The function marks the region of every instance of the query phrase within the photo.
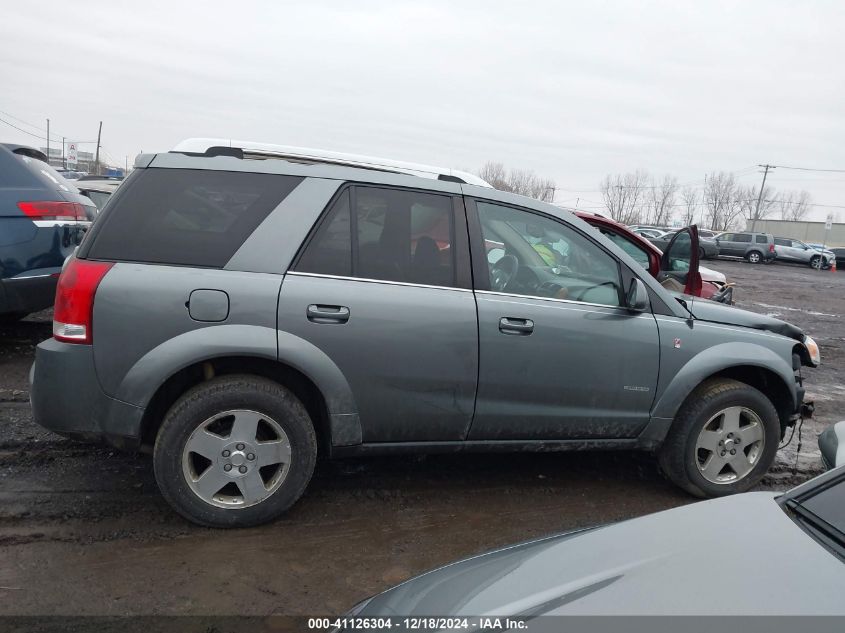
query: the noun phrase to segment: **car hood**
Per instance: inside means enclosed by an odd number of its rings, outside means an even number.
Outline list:
[[[722,273],[699,265],[699,272],[703,281],[717,282],[722,283],[726,283],[726,276]]]
[[[801,329],[787,322],[768,316],[740,309],[726,304],[705,300],[687,295],[681,297],[686,303],[688,309],[696,319],[723,324],[734,325],[768,331],[803,342],[804,333]]]
[[[514,546],[448,565],[413,579],[370,599],[356,615],[522,616],[555,615],[705,615],[800,615],[845,614],[845,602],[838,591],[824,590],[845,583],[845,565],[797,526],[776,503],[771,493],[758,492],[701,502],[610,526]]]

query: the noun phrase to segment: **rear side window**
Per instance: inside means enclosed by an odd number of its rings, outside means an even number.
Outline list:
[[[791,240],[780,238],[775,238],[775,244],[779,246],[790,247],[793,245]]]
[[[749,234],[737,234],[735,235],[734,236],[733,241],[738,242],[746,242],[750,243],[752,240],[752,236]]]
[[[768,240],[766,235],[759,235],[755,236],[755,242],[759,244],[764,244],[768,243]]]
[[[346,190],[330,210],[303,254],[296,269],[305,272],[439,286],[455,286],[454,218],[451,196],[404,190],[357,186]]]
[[[247,238],[280,202],[301,182],[302,177],[208,170],[152,169],[145,170],[124,187],[97,226],[84,256],[93,259],[167,264],[219,268],[223,267]]]

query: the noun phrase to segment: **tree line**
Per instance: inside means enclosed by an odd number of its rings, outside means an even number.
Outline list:
[[[715,231],[722,231],[734,228],[745,228],[746,221],[756,222],[776,215],[781,219],[796,221],[804,219],[812,206],[811,195],[806,191],[778,191],[767,185],[760,194],[760,185],[741,185],[732,172],[716,172],[706,175],[704,187],[679,186],[677,176],[666,175],[659,179],[650,176],[646,171],[639,170],[631,173],[607,175],[599,185],[605,206],[611,218],[626,224],[670,225],[673,220],[679,220],[683,226],[695,223]]]
[[[677,177],[670,175],[655,178],[643,169],[623,174],[608,174],[599,185],[607,216],[624,224],[670,225],[676,220],[685,225],[696,223],[711,230],[722,231],[734,228],[745,228],[745,221],[754,222],[775,216],[780,219],[797,221],[806,218],[812,205],[811,196],[807,191],[778,191],[767,185],[760,194],[760,185],[741,185],[732,172],[714,172],[706,176],[704,187],[680,186]],[[542,177],[529,170],[510,169],[497,162],[486,162],[477,174],[497,189],[527,196],[553,203],[556,188],[554,180]]]

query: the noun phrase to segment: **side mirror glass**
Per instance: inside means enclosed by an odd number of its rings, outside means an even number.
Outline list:
[[[626,296],[626,304],[628,309],[635,312],[643,312],[648,310],[650,304],[647,290],[643,281],[638,278],[634,278],[631,283]]]

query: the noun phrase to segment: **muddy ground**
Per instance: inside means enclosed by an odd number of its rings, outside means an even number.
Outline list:
[[[694,501],[661,478],[650,456],[627,453],[480,455],[381,458],[321,463],[304,498],[281,520],[265,527],[235,531],[218,531],[194,527],[170,510],[157,491],[150,458],[77,443],[43,431],[31,423],[27,379],[35,343],[51,335],[48,311],[0,331],[0,614],[122,615],[127,614],[321,614],[342,612],[364,597],[439,564],[507,543],[579,527],[633,517]],[[790,320],[812,334],[821,345],[824,367],[806,372],[808,397],[817,401],[817,419],[804,425],[802,452],[796,457],[797,439],[783,452],[760,488],[782,490],[821,471],[815,437],[828,423],[845,418],[845,273],[818,272],[791,265],[752,266],[741,262],[710,262],[737,283],[738,306]]]

